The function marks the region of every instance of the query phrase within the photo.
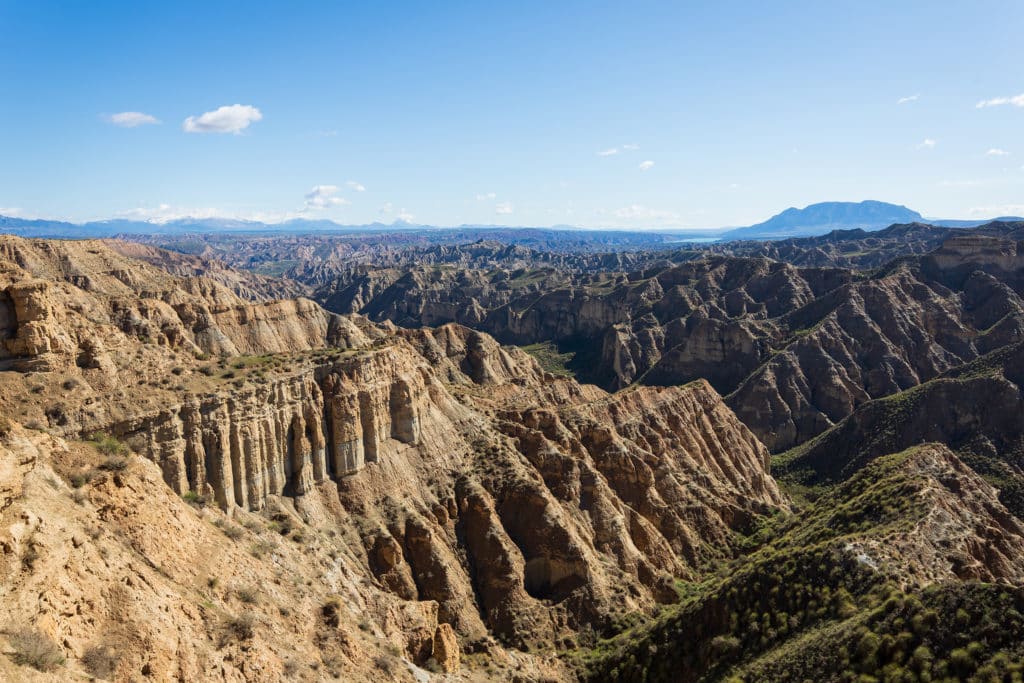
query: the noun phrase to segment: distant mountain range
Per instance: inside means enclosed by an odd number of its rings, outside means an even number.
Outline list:
[[[859,202],[825,202],[810,205],[802,209],[790,208],[759,224],[730,230],[720,234],[721,240],[772,240],[823,235],[834,230],[862,229],[868,231],[880,230],[894,224],[925,223],[942,227],[959,228],[975,227],[993,221],[1020,221],[1019,217],[1012,216],[971,220],[926,219],[919,213],[904,206],[870,200]]]
[[[743,240],[771,240],[822,235],[835,230],[861,229],[869,231],[879,230],[894,224],[927,223],[938,226],[963,228],[974,227],[992,221],[1019,221],[1024,219],[1012,216],[971,220],[926,219],[919,213],[904,206],[871,200],[859,202],[822,202],[800,209],[791,207],[761,223],[745,227],[714,230],[627,230],[617,229],[619,233],[656,233],[664,237],[677,237],[677,241],[714,238],[724,241]],[[343,225],[327,219],[297,219],[276,223],[220,218],[184,218],[160,223],[127,219],[114,219],[82,223],[0,216],[0,231],[28,237],[69,238],[96,238],[127,234],[169,234],[227,232],[276,232],[299,233],[322,232],[370,232],[400,230],[514,230],[522,228],[490,225],[466,225],[443,227],[397,221],[390,224],[376,222],[362,225]],[[560,225],[538,229],[552,231],[592,230]]]

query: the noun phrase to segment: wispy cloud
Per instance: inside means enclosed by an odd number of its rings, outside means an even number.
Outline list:
[[[379,210],[379,214],[386,217],[393,217],[395,220],[405,222],[412,222],[415,216],[405,208],[401,208],[396,210],[391,202],[386,202]]]
[[[23,211],[21,208],[15,207],[0,207],[0,216],[16,217],[20,217]]]
[[[1011,153],[1003,149],[999,148],[991,148],[985,153],[987,157],[988,156],[994,156],[998,157],[1007,156]]]
[[[1024,204],[1007,204],[1003,205],[999,205],[979,207],[972,207],[967,211],[971,216],[986,217],[991,218],[999,216],[1009,216],[1013,215],[1018,216],[1024,215]]]
[[[901,105],[913,102],[918,100],[920,96],[919,94],[915,94],[908,96],[902,97],[897,100],[897,104]]]
[[[1024,93],[1015,96],[1003,97],[996,97],[980,101],[976,104],[976,108],[983,108],[1006,105],[1010,105],[1018,107],[1024,107]]]
[[[654,167],[655,162],[650,160],[646,160],[641,162],[638,167],[640,171],[647,171]]]
[[[496,205],[495,209],[495,213],[501,215],[508,215],[512,214],[514,210],[512,204],[508,202],[503,202]]]
[[[119,127],[132,128],[144,125],[150,125],[161,124],[160,120],[153,116],[142,112],[130,111],[117,113],[104,117],[107,122]]]
[[[655,209],[637,204],[632,205],[618,209],[614,212],[614,216],[621,219],[630,220],[649,220],[660,221],[674,219],[678,218],[678,214],[668,211]]]
[[[494,200],[497,196],[495,192],[489,192],[485,193],[479,193],[475,196],[477,201],[483,201]]]
[[[639,149],[639,146],[635,144],[623,144],[623,145],[602,150],[597,153],[598,156],[606,157],[615,155],[626,152],[635,151]]]
[[[365,186],[356,181],[350,180],[346,182],[347,187],[348,187],[356,192],[365,192],[366,190]]]
[[[215,110],[196,116],[190,116],[184,121],[182,127],[185,132],[194,133],[227,133],[240,134],[253,123],[262,120],[263,116],[259,109],[250,105],[235,104],[221,107]]]
[[[321,210],[344,205],[351,203],[343,198],[335,196],[338,192],[339,188],[333,185],[317,185],[312,188],[310,192],[305,195],[305,209],[310,210]]]
[[[916,146],[920,149],[930,149],[935,147],[937,143],[936,140],[929,138],[925,138],[921,143]]]

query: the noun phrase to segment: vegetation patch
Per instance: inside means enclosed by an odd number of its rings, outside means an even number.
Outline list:
[[[100,453],[109,456],[123,456],[127,454],[128,450],[127,446],[116,437],[103,432],[97,432],[92,435],[89,441]]]
[[[26,628],[7,633],[7,638],[11,651],[9,655],[10,659],[18,665],[29,666],[41,672],[52,672],[65,663],[65,657],[60,647],[50,638],[42,632]]]
[[[535,358],[544,371],[560,376],[573,377],[575,373],[568,368],[575,356],[575,352],[560,352],[557,346],[550,341],[546,341],[520,347],[526,352]]]

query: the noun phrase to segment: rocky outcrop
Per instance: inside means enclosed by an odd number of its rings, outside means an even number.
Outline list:
[[[224,286],[238,296],[249,301],[262,301],[303,297],[308,295],[308,288],[294,280],[272,277],[229,267],[221,260],[171,251],[132,241],[115,239],[103,241],[105,245],[120,255],[155,266],[173,275],[183,278],[201,277]]]
[[[914,483],[914,505],[920,512],[910,529],[881,538],[870,536],[847,544],[846,550],[903,583],[911,582],[922,585],[959,580],[1024,584],[1024,569],[1018,561],[1024,554],[1024,523],[1008,511],[998,499],[998,491],[943,445],[928,444],[913,449],[900,464],[898,475]]]
[[[427,387],[418,366],[393,362],[393,348],[362,351],[336,363],[312,368],[310,372],[248,385],[228,393],[189,397],[185,402],[150,415],[107,426],[112,431],[131,440],[142,453],[159,464],[169,485],[180,494],[190,491],[213,497],[221,506],[237,505],[247,509],[262,509],[269,496],[302,496],[318,483],[351,474],[388,456],[397,447],[417,444],[420,437],[420,411],[425,410]]]
[[[22,239],[0,236],[0,361],[9,360],[23,370],[55,370],[73,367],[98,368],[112,373],[116,364],[111,355],[141,343],[194,354],[225,354],[269,353],[319,348],[327,344],[344,345],[363,341],[358,330],[346,319],[327,313],[311,300],[297,299],[252,303],[239,298],[219,284],[203,277],[174,277],[155,267],[124,258],[99,241],[67,242]]]

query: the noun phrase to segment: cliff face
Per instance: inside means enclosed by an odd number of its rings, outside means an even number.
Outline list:
[[[691,573],[703,560],[729,552],[732,530],[747,528],[757,516],[787,505],[768,474],[767,452],[725,407],[720,398],[705,382],[685,388],[644,388],[619,397],[543,375],[525,353],[505,351],[480,334],[452,327],[414,333],[329,358],[312,358],[290,364],[293,369],[227,392],[204,396],[105,426],[161,467],[166,482],[181,495],[191,490],[224,506],[260,510],[281,496],[295,499],[300,509],[326,485],[336,486],[337,503],[366,526],[362,536],[368,571],[397,595],[412,600],[437,600],[442,618],[459,632],[479,639],[490,631],[513,645],[548,643],[586,624],[601,630],[612,615],[675,597],[670,578]]]

